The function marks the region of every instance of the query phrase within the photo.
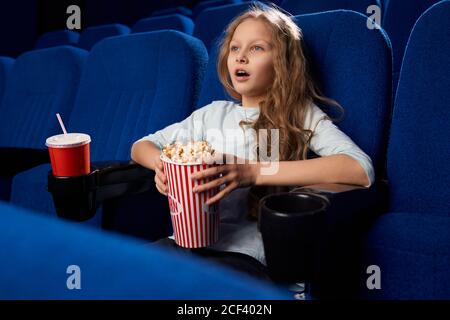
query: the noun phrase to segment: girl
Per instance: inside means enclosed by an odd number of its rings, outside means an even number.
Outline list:
[[[220,47],[217,67],[221,82],[231,96],[238,101],[216,101],[192,113],[188,118],[138,140],[133,144],[131,157],[136,162],[155,171],[155,184],[160,193],[167,195],[167,180],[162,170],[162,164],[159,158],[163,144],[185,139],[206,140],[219,152],[232,155],[244,161],[236,161],[201,171],[193,178],[200,179],[219,177],[196,188],[194,192],[204,192],[212,188],[220,187],[220,192],[209,200],[208,204],[218,203],[221,217],[219,241],[209,248],[195,251],[206,257],[261,278],[267,278],[262,240],[255,221],[248,218],[246,204],[249,188],[253,186],[293,186],[326,183],[337,183],[370,186],[374,180],[374,172],[370,158],[347,136],[337,128],[321,109],[316,106],[315,101],[340,107],[336,102],[320,95],[308,73],[306,61],[301,44],[302,36],[301,31],[291,18],[276,8],[263,6],[254,6],[230,22]],[[274,145],[278,150],[275,170],[264,171],[264,162],[260,160],[261,149],[268,147],[271,157]],[[278,129],[278,140],[267,143],[256,133],[262,129]],[[308,149],[322,157],[307,160]],[[163,242],[173,245],[172,239]]]

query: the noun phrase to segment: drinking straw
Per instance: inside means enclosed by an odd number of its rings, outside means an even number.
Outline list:
[[[67,135],[67,132],[61,117],[59,113],[56,113],[56,116],[62,129],[64,133],[64,135]]]

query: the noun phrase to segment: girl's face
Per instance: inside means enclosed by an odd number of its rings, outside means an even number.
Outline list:
[[[273,48],[271,40],[271,30],[263,21],[251,18],[248,18],[239,24],[234,33],[230,44],[227,62],[228,71],[234,88],[244,98],[253,98],[265,96],[268,88],[272,85],[274,77],[273,56]]]

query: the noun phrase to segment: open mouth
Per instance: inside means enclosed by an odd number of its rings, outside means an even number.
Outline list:
[[[250,76],[250,74],[245,70],[241,69],[237,69],[235,72],[235,76],[238,81],[240,81],[247,80]]]

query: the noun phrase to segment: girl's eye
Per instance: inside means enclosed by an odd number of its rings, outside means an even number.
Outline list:
[[[264,48],[260,46],[254,46],[253,49],[255,51],[264,51]]]
[[[231,46],[230,49],[230,51],[235,52],[236,52],[240,49],[239,48],[235,46]]]

